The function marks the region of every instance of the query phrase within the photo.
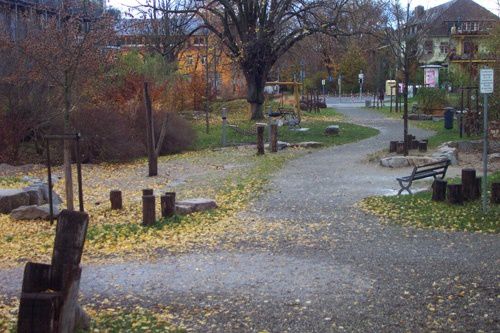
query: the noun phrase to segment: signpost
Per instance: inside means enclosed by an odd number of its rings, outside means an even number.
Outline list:
[[[358,74],[360,89],[360,101],[362,98],[362,89],[364,77],[364,75],[362,71],[361,70],[359,76]]]
[[[483,94],[484,100],[483,109],[484,107],[483,118],[483,124],[484,129],[483,138],[483,169],[482,192],[482,199],[483,213],[487,213],[487,176],[488,154],[488,95],[493,93],[494,83],[494,73],[493,69],[489,68],[481,68],[480,71],[480,93]]]
[[[338,81],[339,93],[339,103],[341,103],[342,93],[342,77],[339,73]]]
[[[324,79],[322,79],[322,84],[323,96],[325,96],[325,90],[326,80]]]

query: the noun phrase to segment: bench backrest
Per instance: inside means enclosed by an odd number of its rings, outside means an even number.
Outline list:
[[[449,159],[445,159],[440,161],[426,164],[418,166],[415,166],[412,173],[412,178],[416,175],[424,173],[431,171],[436,172],[439,174],[445,174],[449,165],[452,163]]]

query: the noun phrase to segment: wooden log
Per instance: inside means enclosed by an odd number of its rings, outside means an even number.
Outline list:
[[[428,145],[427,141],[423,140],[420,140],[418,144],[418,148],[420,152],[426,152],[427,150],[427,145]]]
[[[389,148],[389,152],[392,153],[397,151],[397,145],[398,141],[390,141]]]
[[[475,192],[476,190],[476,171],[475,169],[465,168],[467,169],[462,169],[461,176],[463,197],[464,201],[469,201],[477,199]]]
[[[405,150],[405,142],[403,141],[398,141],[396,147],[396,153],[399,154],[403,154]]]
[[[119,190],[112,190],[111,192],[110,190],[110,195],[111,209],[114,210],[119,210],[123,208],[122,201],[122,192]]]
[[[500,204],[500,182],[494,182],[496,183],[492,183],[491,192],[491,203],[494,204]]]
[[[156,220],[155,209],[155,196],[153,195],[144,195],[142,196],[143,206],[143,219],[142,223],[144,226],[148,226],[154,224]]]
[[[142,192],[143,196],[148,195],[154,195],[153,190],[154,189],[143,189]]]
[[[78,303],[78,299],[81,271],[80,265],[88,224],[88,214],[81,212],[63,210],[59,216],[57,226],[51,265],[32,263],[28,263],[25,268],[18,320],[18,332],[46,332],[51,333],[72,332],[80,330],[88,330],[90,326],[90,319]]]
[[[449,184],[451,185],[447,185],[447,195],[448,203],[453,204],[461,205],[463,204],[463,200],[462,185],[460,184]]]
[[[477,199],[481,198],[481,194],[482,178],[481,176],[477,177],[476,176],[476,180],[474,190],[475,198]]]
[[[433,190],[432,199],[434,201],[445,201],[446,199],[446,195],[447,181],[440,179],[435,179],[432,186]]]
[[[412,139],[411,144],[411,149],[418,149],[419,147],[419,142],[421,141],[414,139]]]
[[[265,126],[263,125],[258,125],[257,128],[257,153],[258,155],[262,155],[265,153],[264,150],[264,134]]]
[[[171,217],[175,215],[175,211],[176,193],[174,192],[166,192],[165,194],[161,196],[161,213],[162,217]]]
[[[277,146],[278,138],[278,128],[277,124],[271,124],[270,127],[270,142],[271,152],[277,152],[278,150],[278,144]]]

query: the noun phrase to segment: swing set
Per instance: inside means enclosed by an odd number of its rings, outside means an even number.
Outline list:
[[[267,115],[271,118],[275,118],[278,124],[286,125],[290,128],[295,127],[300,127],[301,118],[300,99],[300,90],[303,84],[296,82],[285,82],[276,81],[272,82],[266,82],[265,86],[280,86],[293,87],[293,99],[294,103],[292,107],[285,107],[284,95],[281,91],[280,102],[279,107],[275,110],[272,109],[272,106],[269,106]],[[268,103],[268,98],[266,95],[266,106]]]

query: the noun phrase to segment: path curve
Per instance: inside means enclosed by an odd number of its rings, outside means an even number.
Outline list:
[[[499,286],[500,241],[498,236],[456,232],[440,232],[380,224],[377,219],[358,210],[354,204],[365,196],[389,193],[397,188],[394,178],[403,171],[381,168],[365,162],[366,155],[384,149],[389,141],[402,137],[401,121],[386,119],[380,114],[350,107],[337,109],[353,122],[379,129],[380,135],[358,142],[316,151],[288,163],[271,181],[265,194],[242,216],[251,224],[252,217],[266,220],[269,225],[277,221],[286,221],[290,227],[312,235],[306,244],[279,234],[272,247],[258,247],[248,244],[232,252],[195,253],[169,257],[154,263],[140,262],[84,267],[82,290],[85,298],[114,298],[147,305],[170,305],[179,322],[202,332],[257,332],[265,329],[271,332],[390,332],[442,330],[474,330],[499,331]],[[0,294],[17,295],[22,269],[0,271]],[[430,133],[413,128],[410,132],[420,138]]]

